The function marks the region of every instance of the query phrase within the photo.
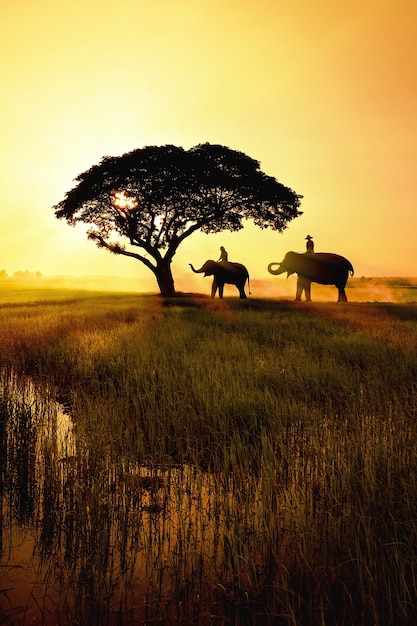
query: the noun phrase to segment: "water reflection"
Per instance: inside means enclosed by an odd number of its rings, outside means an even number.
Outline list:
[[[74,421],[57,401],[52,388],[0,369],[0,622],[18,625],[38,623],[65,625],[195,624],[199,626],[234,624],[251,625],[289,623],[286,616],[293,615],[290,623],[323,624],[322,613],[312,622],[310,608],[319,606],[330,616],[326,623],[341,623],[337,615],[346,613],[343,623],[359,623],[369,602],[357,603],[350,590],[369,570],[361,542],[375,536],[376,544],[370,544],[370,564],[379,568],[396,563],[399,589],[415,590],[414,558],[416,539],[414,484],[417,437],[414,405],[408,414],[394,404],[384,407],[384,417],[364,411],[333,419],[318,413],[309,421],[292,423],[269,437],[261,433],[256,442],[262,453],[255,472],[234,462],[233,473],[229,470],[233,449],[224,445],[222,462],[215,474],[190,465],[160,464],[115,452]],[[386,546],[396,546],[396,558],[383,554]],[[364,531],[357,521],[362,506],[362,521],[372,520]],[[385,600],[386,594],[377,590],[376,597]],[[373,521],[378,520],[378,533],[374,533]],[[380,623],[398,623],[389,618]],[[340,585],[333,584],[337,573]],[[341,590],[349,590],[343,599]]]
[[[74,450],[71,419],[53,399],[51,389],[45,385],[36,387],[29,378],[20,378],[12,371],[3,368],[0,372],[0,555],[1,559],[0,580],[0,611],[3,618],[14,624],[26,623],[43,619],[46,597],[54,604],[55,599],[51,589],[45,597],[45,574],[36,556],[35,546],[38,530],[43,524],[43,491],[46,487],[44,461],[44,451],[49,447],[55,459]]]
[[[73,421],[56,400],[52,389],[3,369],[0,374],[0,527],[1,548],[0,577],[0,614],[15,624],[41,623],[48,624],[121,624],[162,623],[168,614],[172,622],[217,623],[201,607],[210,605],[211,611],[222,615],[230,593],[236,598],[240,592],[245,603],[252,576],[256,576],[252,553],[262,555],[262,544],[259,540],[260,519],[239,508],[242,484],[235,489],[230,477],[213,475],[191,466],[155,466],[89,449],[88,442],[78,439]],[[245,491],[255,510],[260,496],[259,490],[248,482]],[[239,542],[239,558],[236,558],[236,536]]]

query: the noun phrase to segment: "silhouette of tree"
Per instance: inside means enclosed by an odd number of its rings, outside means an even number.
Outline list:
[[[82,222],[91,225],[87,237],[113,253],[132,257],[140,261],[154,273],[162,296],[174,296],[175,291],[171,262],[180,244],[195,232],[216,233],[224,230],[237,231],[243,227],[243,219],[252,219],[261,229],[269,227],[280,232],[286,228],[287,223],[301,214],[299,210],[301,196],[261,171],[259,162],[242,153],[223,146],[205,143],[187,150],[173,145],[144,147],[117,157],[104,157],[101,162],[75,178],[76,185],[54,209],[57,218],[65,218],[70,225]]]
[[[33,280],[42,278],[42,274],[38,271],[35,273],[27,269],[23,271],[21,270],[14,272],[13,277],[13,279],[21,281],[33,281]]]

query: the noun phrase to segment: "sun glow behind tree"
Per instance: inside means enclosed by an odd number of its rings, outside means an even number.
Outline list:
[[[121,209],[126,209],[130,211],[138,208],[138,204],[137,200],[133,197],[128,197],[125,191],[118,191],[120,192],[115,192],[113,200],[114,205]]]

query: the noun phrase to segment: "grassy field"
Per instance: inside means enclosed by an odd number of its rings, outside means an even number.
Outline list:
[[[168,300],[135,294],[62,290],[3,290],[0,296],[0,418],[1,436],[2,568],[10,565],[10,551],[6,550],[8,526],[30,529],[34,541],[33,556],[38,566],[37,590],[42,576],[42,602],[32,588],[30,596],[45,619],[55,624],[231,624],[404,626],[417,623],[417,309],[410,286],[410,303],[297,303],[279,299],[215,300],[191,295]],[[11,623],[29,623],[30,611],[15,608],[12,582],[0,584],[0,607]],[[50,403],[56,399],[61,403],[53,410]]]

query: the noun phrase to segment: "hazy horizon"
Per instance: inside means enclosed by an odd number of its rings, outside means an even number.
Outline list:
[[[34,272],[25,278],[23,270],[20,277],[9,276],[0,278],[0,286],[10,284],[22,285],[26,288],[43,289],[74,289],[116,292],[135,292],[142,295],[160,295],[156,280],[145,280],[127,276],[107,275],[38,275]],[[353,276],[348,279],[346,291],[349,302],[380,302],[405,303],[417,301],[417,275],[413,277],[400,276],[384,277]],[[287,277],[283,275],[278,277],[250,278],[251,294],[246,286],[247,297],[260,298],[285,299],[294,300],[296,285],[296,276]],[[212,278],[201,275],[183,273],[174,278],[176,289],[179,294],[186,293],[210,297]],[[334,286],[312,283],[312,302],[337,302],[337,290]],[[232,285],[225,285],[224,295],[226,299],[238,297],[237,289]]]

